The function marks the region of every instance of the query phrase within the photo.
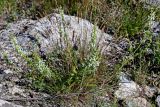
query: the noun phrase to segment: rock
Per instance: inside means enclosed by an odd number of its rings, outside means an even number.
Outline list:
[[[154,87],[145,86],[144,89],[145,95],[147,95],[147,97],[151,97],[150,98],[154,96],[154,95],[157,91],[158,90]]]
[[[0,94],[2,91],[3,85],[1,83],[0,86]]]
[[[154,7],[160,8],[160,0],[140,0],[150,6],[151,5],[152,6],[156,6]]]
[[[151,28],[153,32],[153,36],[154,38],[158,36],[159,36],[160,32],[160,23],[155,21],[152,21],[151,24]]]
[[[141,93],[145,93],[147,96],[152,97],[156,91],[156,89],[146,86],[144,89],[137,84],[133,81],[130,79],[128,75],[122,72],[120,74],[120,81],[118,90],[115,91],[115,95],[117,99],[118,97],[118,100],[124,100],[127,105],[127,107],[151,107],[151,105],[148,101],[147,103],[147,100],[144,98],[139,97],[143,94]]]
[[[156,99],[156,100],[158,107],[160,107],[160,95],[158,95]]]
[[[6,74],[5,73],[3,69],[0,69],[0,75]]]
[[[25,94],[26,90],[24,88],[22,89],[14,84],[15,83],[19,84],[20,79],[19,81],[18,79],[14,77],[14,73],[11,73],[10,70],[12,68],[6,67],[7,63],[5,63],[6,58],[8,62],[13,62],[10,64],[14,64],[14,70],[18,68],[18,72],[21,68],[25,66],[26,62],[25,60],[20,54],[25,55],[31,57],[29,56],[33,53],[31,52],[36,52],[40,54],[40,55],[44,55],[47,53],[54,51],[55,48],[60,47],[63,49],[66,47],[65,38],[70,44],[73,48],[76,44],[77,49],[79,49],[79,47],[83,45],[87,49],[92,38],[95,33],[96,37],[95,39],[96,43],[96,47],[97,46],[102,50],[102,54],[109,56],[110,55],[114,55],[113,52],[121,51],[122,49],[115,43],[113,43],[113,37],[105,33],[88,21],[77,17],[72,16],[64,15],[63,16],[59,14],[52,14],[38,20],[32,20],[26,19],[18,21],[13,23],[9,23],[5,29],[0,30],[0,59],[4,61],[4,65],[0,64],[0,68],[7,69],[6,71],[2,71],[7,75],[9,75],[9,77],[5,76],[5,80],[6,80],[4,83],[6,87],[7,91],[7,92],[3,94],[3,97],[7,98],[11,96],[11,97],[26,98],[26,96],[30,98],[31,97],[38,98],[40,97],[35,97],[35,95]],[[23,71],[27,71],[26,68],[25,70],[21,70]],[[17,50],[21,52],[17,53]],[[15,75],[16,77],[20,75]],[[23,87],[23,82],[22,84],[20,83]],[[43,98],[45,97],[41,97],[39,98]],[[42,103],[44,102],[39,102]]]
[[[127,38],[123,38],[123,39],[119,41],[121,42],[117,45],[124,50],[128,51],[126,50],[128,50],[130,46],[129,41]]]
[[[158,6],[158,8],[160,4],[160,0],[146,0],[146,3],[150,4],[154,6]]]
[[[16,105],[7,101],[5,101],[0,99],[0,107],[24,107],[20,105]]]
[[[96,98],[96,102],[97,104],[102,106],[105,107],[110,107],[111,106],[110,101],[111,103],[111,99],[110,99],[108,94],[107,93],[104,95],[99,95],[94,98]],[[89,106],[89,105],[88,104],[88,106]]]
[[[126,99],[126,102],[125,100],[127,107],[152,107],[150,103],[148,102],[147,101],[145,98],[137,97],[139,98],[130,98]]]
[[[56,45],[58,41],[59,42],[60,42],[60,38],[62,39],[61,43],[62,44],[58,43],[60,45],[63,47],[66,47],[64,41],[61,37],[67,36],[68,37],[68,41],[73,45],[75,44],[79,46],[81,43],[82,45],[84,41],[86,41],[87,45],[91,39],[94,28],[94,25],[87,21],[83,19],[77,18],[78,17],[64,15],[64,20],[63,20],[61,15],[57,14],[52,14],[54,15],[43,18],[40,20],[35,24],[35,28],[28,33],[31,35],[37,36],[39,37],[39,41],[41,45],[41,50],[45,51],[47,48],[50,48]],[[98,42],[101,38],[101,44],[103,40],[103,43],[109,43],[108,41],[112,40],[112,37],[108,35],[103,32],[100,31],[96,26],[95,28]],[[78,40],[77,42],[76,38],[79,39],[80,44],[77,44]],[[37,32],[39,32],[38,36],[37,33]],[[51,49],[48,49],[49,50]]]
[[[159,31],[160,23],[155,21],[152,21],[151,24],[151,29],[152,29],[154,33],[158,33]]]
[[[0,30],[4,29],[6,25],[6,23],[3,18],[4,17],[0,16]]]
[[[12,88],[9,88],[9,93],[13,94],[11,95],[16,95],[17,94],[25,97],[24,92],[24,90],[23,89],[19,89],[21,88],[17,86],[13,86]]]
[[[141,94],[138,94],[142,91],[139,85],[138,86],[135,82],[131,81],[132,82],[124,83],[119,83],[119,89],[115,92],[115,96],[119,99],[127,99],[129,97],[137,97]]]
[[[121,72],[119,77],[120,81],[120,83],[130,83],[131,81],[131,80],[127,74],[123,72]]]
[[[5,28],[7,29],[0,30],[0,56],[3,60],[7,55],[7,59],[16,65],[20,67],[23,66],[24,62],[25,62],[23,57],[22,59],[21,57],[16,51],[17,48],[18,49],[25,55],[29,55],[33,52],[37,52],[41,54],[45,54],[52,51],[58,46],[65,48],[66,46],[64,39],[66,37],[67,37],[67,41],[73,46],[77,45],[78,47],[84,43],[87,43],[83,46],[88,46],[88,45],[91,40],[94,30],[95,30],[97,38],[96,39],[96,43],[101,49],[103,54],[108,53],[107,48],[112,40],[113,38],[109,35],[103,32],[96,26],[95,26],[88,21],[74,16],[63,15],[63,19],[61,14],[51,14],[39,20],[30,20],[26,19],[12,23],[8,24],[9,25]],[[114,45],[116,45],[117,44],[111,45],[111,47],[119,47]],[[19,46],[16,48],[14,47],[17,45]]]
[[[8,69],[3,71],[7,74],[11,73],[9,74],[11,74],[14,72],[9,69]]]
[[[125,99],[129,97],[137,97],[141,94],[139,94],[142,90],[139,85],[135,83],[136,82],[129,80],[131,79],[127,79],[129,78],[126,74],[122,72],[121,74],[120,72],[120,78],[119,76],[120,79],[119,88],[116,92],[115,90],[115,95],[117,98],[123,100],[121,99]]]

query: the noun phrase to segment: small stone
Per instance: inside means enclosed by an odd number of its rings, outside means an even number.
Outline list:
[[[4,75],[1,75],[0,73],[0,82],[4,80]]]
[[[157,91],[156,88],[147,86],[144,87],[145,95],[146,95],[151,98],[151,96],[152,98]]]
[[[151,22],[151,26],[150,26],[152,30],[156,29],[159,24],[159,22],[153,21]]]
[[[128,41],[130,40],[128,40],[124,38],[125,39],[122,39],[118,45],[118,46],[124,50],[128,50],[130,45],[129,46],[129,42]]]
[[[115,96],[119,99],[127,99],[129,97],[138,97],[139,96],[142,89],[140,88],[141,87],[134,82],[132,81],[128,83],[119,83],[119,89],[115,92]]]
[[[107,46],[106,49],[108,52],[111,52],[112,48],[111,46]]]
[[[0,69],[0,74],[4,74],[4,70]]]
[[[156,100],[158,107],[160,107],[160,95],[158,95],[156,99]]]
[[[14,72],[9,69],[8,69],[3,71],[7,74],[12,74]]]
[[[108,28],[106,33],[112,35],[116,34],[115,33],[114,29],[110,27],[111,28]]]
[[[0,30],[4,29],[6,25],[6,23],[4,19],[2,19],[4,18],[0,16]]]
[[[131,82],[131,80],[128,75],[123,72],[122,73],[121,71],[120,76],[119,78],[121,83],[127,83]]]
[[[152,107],[150,103],[148,102],[147,101],[145,98],[137,97],[139,98],[128,98],[126,101],[126,103],[127,107]]]
[[[23,94],[24,90],[19,88],[18,86],[13,86],[15,87],[9,88],[9,92],[13,95],[20,94],[18,95],[26,96]]]
[[[130,79],[128,75],[122,72],[121,71],[119,78],[120,79],[119,88],[116,92],[115,90],[115,95],[118,99],[122,100],[127,98],[130,97],[138,97],[140,93],[142,90],[140,87],[140,86]]]
[[[140,0],[146,3],[147,5],[148,3],[149,8],[151,6],[155,6],[156,8],[160,8],[160,0]]]
[[[153,55],[154,53],[152,49],[148,48],[145,50],[147,50],[146,53],[148,55]]]

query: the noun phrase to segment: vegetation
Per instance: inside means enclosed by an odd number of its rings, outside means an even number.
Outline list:
[[[32,0],[34,1],[26,0],[17,0],[18,2],[16,4],[15,0],[0,0],[0,10],[1,14],[8,16],[5,17],[8,22],[28,17],[28,18],[37,19],[42,17],[50,13],[55,12],[60,13],[60,9],[64,10],[64,13],[81,17],[89,20],[94,23],[97,23],[100,29],[104,30],[104,31],[113,35],[117,38],[117,43],[120,38],[127,38],[129,43],[129,47],[127,48],[128,54],[115,65],[114,70],[110,70],[110,69],[106,67],[105,63],[108,58],[100,54],[100,50],[97,50],[96,41],[96,32],[94,29],[92,39],[87,49],[81,47],[77,51],[76,47],[73,48],[67,40],[67,35],[62,35],[65,39],[66,50],[61,48],[57,46],[56,51],[47,54],[45,59],[41,58],[40,54],[33,53],[31,58],[26,57],[20,50],[20,47],[16,43],[15,39],[12,40],[19,54],[27,60],[29,68],[33,71],[26,75],[32,80],[32,88],[52,94],[65,94],[78,93],[77,96],[78,99],[82,98],[84,95],[91,100],[98,94],[97,96],[105,94],[104,92],[110,93],[113,98],[113,105],[116,107],[118,101],[114,100],[113,90],[118,82],[117,75],[122,71],[127,72],[132,75],[132,79],[142,85],[153,85],[159,87],[160,83],[157,81],[152,82],[149,78],[152,74],[159,75],[158,72],[160,64],[160,40],[158,36],[156,37],[152,35],[152,29],[150,28],[152,21],[160,19],[160,14],[157,8],[153,7],[149,8],[145,8],[143,3],[139,0],[96,0]],[[87,93],[92,93],[89,98]],[[103,106],[103,103],[98,105]]]

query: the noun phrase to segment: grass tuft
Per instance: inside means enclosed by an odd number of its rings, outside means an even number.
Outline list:
[[[154,21],[160,21],[160,13],[157,7],[146,8],[144,3],[140,0],[72,0],[32,0],[34,1],[26,0],[17,0],[17,2],[14,0],[0,0],[0,12],[6,21],[11,22],[17,20],[20,18],[30,18],[34,20],[42,17],[54,12],[57,12],[61,14],[62,21],[64,21],[63,15],[66,14],[77,16],[86,19],[99,26],[99,28],[115,37],[117,41],[121,38],[127,38],[130,47],[126,51],[129,53],[121,59],[119,59],[119,63],[116,65],[114,65],[114,70],[109,70],[106,65],[106,63],[109,59],[108,60],[108,56],[104,56],[100,54],[100,50],[97,49],[96,42],[96,25],[93,31],[92,38],[87,48],[82,44],[77,44],[73,46],[68,40],[68,38],[64,28],[59,28],[61,36],[64,40],[65,49],[59,46],[56,47],[53,52],[47,54],[45,59],[41,57],[38,53],[32,53],[31,58],[25,55],[16,41],[13,37],[13,43],[18,53],[26,60],[28,67],[31,71],[28,75],[28,78],[32,80],[32,88],[40,91],[44,91],[48,93],[57,94],[61,94],[82,93],[93,92],[97,93],[97,90],[103,89],[107,92],[112,95],[113,105],[114,107],[118,106],[118,101],[113,95],[115,89],[118,82],[117,80],[118,74],[122,71],[131,74],[132,79],[139,84],[160,87],[159,82],[159,78],[154,81],[150,80],[149,78],[156,74],[158,78],[160,66],[160,42],[159,35],[155,36],[153,34],[153,30],[150,28]],[[91,96],[84,95],[91,99],[96,102],[95,99],[95,94]],[[82,94],[78,94],[78,99],[85,99]],[[8,57],[4,55],[8,64],[9,62]]]

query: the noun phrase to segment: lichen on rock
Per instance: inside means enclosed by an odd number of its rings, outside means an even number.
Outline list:
[[[67,37],[67,41],[74,45],[76,44],[78,46],[83,45],[84,41],[86,43],[85,46],[87,46],[91,40],[93,33],[94,29],[94,25],[88,21],[74,16],[63,15],[63,19],[61,14],[52,14],[40,19],[35,21],[27,19],[11,23],[7,26],[7,28],[0,31],[0,56],[3,60],[5,54],[9,60],[14,63],[23,62],[23,61],[19,56],[16,51],[15,47],[13,43],[13,39],[15,39],[16,43],[21,47],[20,50],[27,55],[31,54],[33,52],[40,52],[47,53],[53,51],[54,49],[57,45],[63,47],[61,48],[65,48],[64,39],[66,35]],[[103,32],[96,26],[95,29],[96,34],[97,38],[96,37],[97,44],[103,51],[104,54],[106,50],[108,45],[113,38],[109,35]]]

